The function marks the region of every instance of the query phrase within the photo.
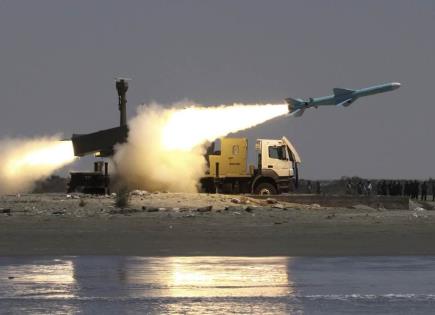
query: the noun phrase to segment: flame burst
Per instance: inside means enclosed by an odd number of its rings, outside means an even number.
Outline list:
[[[203,156],[204,152],[204,144],[231,133],[250,128],[276,117],[286,114],[288,110],[286,104],[249,105],[235,104],[231,106],[202,107],[197,105],[187,104],[177,104],[185,107],[181,109],[165,109],[154,103],[152,106],[139,106],[138,115],[129,122],[129,133],[128,142],[118,147],[114,158],[119,173],[131,187],[152,190],[159,190],[191,192],[197,191],[197,183],[204,174],[206,166],[206,162]]]
[[[13,193],[25,191],[31,188],[34,181],[48,176],[56,170],[67,164],[72,162],[75,158],[71,141],[60,141],[59,137],[51,137],[49,138],[27,139],[9,139],[0,141],[0,193]]]

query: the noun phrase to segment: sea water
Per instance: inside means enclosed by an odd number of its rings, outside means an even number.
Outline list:
[[[0,314],[211,314],[362,314],[435,314],[435,256],[353,257],[170,257],[91,256],[71,257],[0,257]]]

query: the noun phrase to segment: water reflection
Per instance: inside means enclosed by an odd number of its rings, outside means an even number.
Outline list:
[[[260,299],[270,297],[277,298],[289,296],[293,293],[293,284],[288,273],[289,258],[283,257],[252,258],[240,257],[176,257],[156,258],[134,257],[67,257],[60,259],[34,259],[30,261],[23,258],[12,258],[0,261],[0,279],[6,279],[12,275],[14,279],[8,279],[10,286],[5,286],[4,281],[0,282],[0,297],[20,298],[24,299],[30,297],[40,305],[55,302],[67,307],[64,313],[73,313],[77,311],[93,311],[98,303],[97,309],[109,313],[123,313],[135,306],[147,313],[217,313],[239,311],[243,313],[253,311],[263,313],[285,313],[286,309],[283,301]],[[32,308],[32,313],[37,313],[36,309]]]
[[[0,257],[0,312],[19,314],[23,313],[38,314],[54,313],[63,314],[89,313],[118,314],[206,314],[251,313],[266,314],[331,313],[368,313],[389,314],[404,313],[423,314],[432,313],[435,306],[435,256],[409,257],[303,257],[296,258],[276,257],[261,258],[237,257],[171,257],[163,258],[86,256],[82,257],[64,257],[60,259],[33,257]]]
[[[76,294],[73,289],[75,285],[74,272],[74,267],[72,261],[67,259],[43,259],[31,264],[21,264],[19,261],[12,265],[1,266],[0,274],[2,282],[8,280],[5,284],[7,283],[10,289],[8,292],[2,292],[2,296],[21,296],[37,296],[41,294],[46,296],[50,296],[56,298],[65,298],[72,297]]]
[[[37,314],[47,314],[47,307],[43,301],[48,301],[57,300],[62,301],[74,299],[76,296],[76,282],[74,276],[74,267],[73,262],[69,259],[49,259],[39,258],[33,261],[29,261],[25,256],[20,258],[0,258],[0,313],[5,312],[9,314],[22,314],[26,313]],[[51,313],[60,314],[76,314],[81,310],[76,305],[68,303],[61,303],[56,305],[56,310]]]
[[[246,297],[259,296],[285,296],[292,293],[293,289],[287,271],[288,258],[279,257],[259,258],[250,258],[248,262],[246,258],[228,257],[206,257],[202,258],[194,257],[174,257],[166,259],[170,272],[162,281],[168,286],[170,296],[184,297],[207,296],[242,296]]]

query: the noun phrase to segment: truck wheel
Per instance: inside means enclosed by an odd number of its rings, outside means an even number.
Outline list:
[[[268,183],[260,183],[255,189],[255,194],[262,195],[275,195],[277,194],[277,190],[276,189],[272,184]]]

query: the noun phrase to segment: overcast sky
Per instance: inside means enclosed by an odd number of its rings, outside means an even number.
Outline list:
[[[355,175],[374,178],[418,178],[435,177],[435,34],[435,0],[374,0],[232,1],[163,1],[43,1],[0,0],[0,137],[47,135],[63,131],[66,136],[115,126],[119,119],[113,78],[119,75],[133,78],[128,95],[129,117],[133,116],[137,105],[155,100],[161,103],[170,103],[187,98],[206,105],[233,103],[281,102],[284,97],[313,97],[329,95],[334,87],[359,88],[380,83],[395,81],[402,82],[401,90],[361,99],[348,108],[332,108],[311,109],[300,118],[284,119],[241,133],[250,139],[287,136],[296,146],[303,160],[302,178],[332,178]]]

